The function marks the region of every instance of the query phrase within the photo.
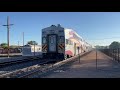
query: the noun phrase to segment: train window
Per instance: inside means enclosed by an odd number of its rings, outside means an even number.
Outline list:
[[[68,39],[66,39],[66,44],[68,44]]]
[[[71,40],[69,40],[69,45],[71,45]]]
[[[82,38],[81,41],[83,41]]]
[[[73,45],[73,42],[71,40],[71,45]]]
[[[43,43],[46,43],[46,39],[47,38],[43,37]]]
[[[60,44],[62,41],[61,36],[59,39]]]
[[[73,42],[70,40],[66,39],[66,44],[73,45]]]
[[[44,34],[45,34],[45,31],[41,32]]]
[[[52,45],[55,41],[55,40],[54,36],[50,36],[49,39],[49,41]]]
[[[51,38],[51,43],[55,42],[53,41],[55,40]]]

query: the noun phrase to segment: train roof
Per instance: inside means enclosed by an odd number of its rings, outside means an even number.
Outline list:
[[[65,29],[62,27],[61,26],[59,23],[56,27],[56,25],[52,25],[48,27],[41,29],[44,30],[48,30],[50,28],[56,29],[57,28],[61,28]]]
[[[49,30],[52,28],[53,29],[59,28],[63,28],[64,30],[73,31],[78,37],[82,39],[82,40],[85,44],[90,45],[90,44],[83,39],[76,31],[70,28],[65,28],[60,26],[62,25],[58,24],[59,25],[52,25],[48,27],[42,29],[42,31],[46,30],[44,31]]]
[[[65,30],[72,31],[80,38],[82,39],[83,43],[87,45],[87,46],[91,46],[91,44],[90,44],[85,40],[74,30],[69,28],[65,28]]]
[[[75,30],[69,28],[64,28],[65,30],[72,31],[80,38],[83,40],[85,40],[78,34],[77,33]]]

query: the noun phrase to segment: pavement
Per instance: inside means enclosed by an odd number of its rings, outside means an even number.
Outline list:
[[[66,64],[56,69],[46,73],[39,77],[37,78],[120,78],[120,63],[116,62],[118,61],[111,60],[113,59],[103,53],[99,51],[97,51],[97,62],[96,59],[96,51],[92,51],[92,52],[80,58],[80,62],[79,64],[79,60],[75,60],[74,62]]]

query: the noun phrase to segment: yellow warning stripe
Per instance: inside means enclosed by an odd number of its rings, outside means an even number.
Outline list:
[[[47,50],[47,45],[43,48],[46,50]]]
[[[42,51],[43,50],[47,49],[47,45],[43,45],[42,47]]]
[[[62,49],[64,49],[60,46],[59,44],[59,48]]]
[[[64,44],[62,44],[61,45],[64,49]]]
[[[61,44],[58,46],[62,49],[64,49],[64,45],[62,44]]]
[[[45,50],[47,50],[47,48],[42,49]]]

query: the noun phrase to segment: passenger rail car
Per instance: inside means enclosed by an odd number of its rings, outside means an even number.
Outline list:
[[[59,58],[64,59],[77,55],[77,54],[89,51],[91,49],[91,45],[89,44],[73,30],[71,29],[66,29],[62,27],[58,24],[58,26],[52,25],[49,27],[42,29],[42,49],[43,57],[52,58],[57,58],[55,59]]]

